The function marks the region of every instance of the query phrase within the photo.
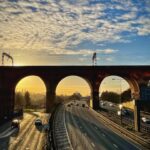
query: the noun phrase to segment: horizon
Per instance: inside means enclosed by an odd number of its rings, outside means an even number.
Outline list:
[[[90,96],[91,94],[91,90],[89,85],[87,81],[81,77],[75,76],[71,75],[73,76],[69,76],[61,80],[58,84],[56,88],[56,95],[71,95],[76,92],[80,91],[79,94],[80,92],[82,96]],[[20,80],[17,85],[15,91],[29,91],[33,93],[37,93],[37,91],[40,91],[40,93],[45,93],[46,95],[46,88],[44,82],[39,77],[35,76],[29,76]],[[113,91],[119,93],[128,89],[129,87],[129,85],[126,80],[118,76],[112,76],[114,75],[107,77],[101,82],[99,89],[100,94],[101,93],[106,90],[109,89],[109,91]],[[111,80],[115,77],[115,81]],[[121,85],[121,90],[120,88]]]

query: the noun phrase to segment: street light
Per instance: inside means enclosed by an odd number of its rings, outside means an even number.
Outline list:
[[[121,104],[119,104],[120,114],[120,122],[122,125],[122,109],[123,105]]]
[[[135,99],[132,99],[133,107],[135,104]]]
[[[123,107],[121,99],[122,89],[122,79],[120,78],[118,79],[112,78],[112,80],[116,80],[120,81],[120,85],[119,83],[120,87],[119,86],[120,90],[119,88],[120,92],[120,100],[119,109],[121,109],[117,112],[120,117],[120,122],[122,125],[122,107]]]
[[[121,78],[115,79],[117,78],[112,78],[112,80],[114,80],[115,82],[115,80],[120,82],[119,87],[120,96],[120,100],[121,102],[121,98],[122,88],[122,79]]]

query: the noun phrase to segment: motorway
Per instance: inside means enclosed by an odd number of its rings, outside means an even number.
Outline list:
[[[105,110],[106,111],[101,111],[100,113],[108,117],[111,117],[111,120],[115,121],[117,123],[121,122],[118,120],[120,120],[120,116],[117,115],[117,111],[119,110],[119,107],[113,103],[107,102],[105,102],[105,105],[101,105],[101,108]],[[128,109],[128,115],[122,115],[122,122],[127,125],[133,125],[134,121],[134,113],[133,111],[126,108],[127,111]],[[145,127],[145,128],[149,128],[150,131],[150,124],[146,123],[147,122],[142,122],[142,119],[141,121],[141,129]],[[150,120],[150,116],[147,112],[147,114],[141,111],[140,116],[141,114],[141,118],[144,117],[149,118]],[[112,106],[109,105],[112,104]]]
[[[65,112],[66,122],[68,133],[73,149],[81,150],[85,149],[90,150],[139,150],[138,145],[133,144],[133,143],[126,138],[122,136],[115,133],[109,129],[109,127],[102,123],[96,113],[91,109],[86,107],[82,107],[80,103],[78,107],[76,104],[72,104],[74,105],[68,106],[66,104],[65,108],[66,108]]]
[[[11,123],[8,123],[0,128],[0,150],[39,150],[44,149],[44,148],[46,141],[46,134],[44,130],[44,127],[47,126],[47,121],[48,115],[43,113],[37,112],[39,113],[24,113],[24,116],[22,120],[20,120],[20,130],[13,128],[15,129],[11,129],[10,124]],[[38,117],[40,117],[44,123],[44,125],[40,128],[36,128],[34,124],[34,120]]]

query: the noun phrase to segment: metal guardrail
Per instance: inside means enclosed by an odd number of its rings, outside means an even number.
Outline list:
[[[108,114],[106,115],[106,114],[102,114],[105,116],[107,116],[107,115],[110,116],[112,117],[110,119],[115,122],[119,124],[121,119],[121,117],[116,114],[116,112],[112,111],[108,111],[110,112],[104,112]],[[122,120],[122,124],[127,125],[133,128],[134,130],[134,120],[133,120],[130,118],[128,118],[124,116],[122,116]],[[146,133],[150,133],[150,126],[147,124],[143,124],[141,121],[141,128],[140,126],[141,132]]]
[[[131,132],[124,128],[123,128],[119,125],[110,120],[100,113],[99,112],[99,116],[102,121],[109,124],[111,126],[115,129],[116,129],[121,133],[125,135],[131,139],[137,142],[145,148],[147,149],[145,150],[148,150],[150,146],[150,145],[149,141],[141,137],[140,137],[137,135]]]

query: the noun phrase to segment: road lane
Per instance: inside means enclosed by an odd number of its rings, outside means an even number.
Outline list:
[[[93,125],[94,125],[92,121],[90,121],[89,116],[84,113],[85,112],[81,109],[83,108],[79,108],[80,107],[76,108],[73,108],[77,115],[78,115],[80,122],[84,128],[85,130],[85,131],[90,138],[91,141],[89,142],[92,143],[95,145],[95,149],[102,149],[104,150],[111,149],[113,150],[115,148],[113,147],[112,147],[110,142],[106,141],[103,136],[103,134],[100,130],[99,132],[95,129]],[[87,119],[84,119],[85,118]]]
[[[124,150],[128,149],[132,149],[133,150],[138,148],[136,146],[131,144],[128,140],[121,137],[116,134],[107,127],[105,125],[101,124],[99,119],[95,116],[97,115],[93,113],[93,110],[92,112],[90,108],[89,113],[84,112],[86,113],[84,114],[87,114],[90,121],[91,120],[93,123],[94,121],[93,126],[99,127],[97,129],[97,131],[101,130],[105,136],[105,140],[107,141],[116,148],[117,147],[119,149]],[[84,108],[83,111],[85,111]]]
[[[91,150],[93,149],[91,145],[88,144],[89,140],[87,136],[86,135],[86,134],[83,129],[81,131],[81,126],[74,116],[74,115],[71,114],[71,110],[70,109],[72,108],[66,108],[66,121],[68,132],[68,133],[70,136],[71,143],[73,148],[76,149],[81,150],[86,149]]]
[[[46,143],[46,134],[44,130],[44,126],[48,125],[47,124],[48,119],[48,115],[43,113],[41,113],[39,112],[37,116],[37,114],[28,114],[21,122],[20,127],[20,131],[2,139],[0,139],[0,150],[2,149],[13,150],[23,150],[27,149],[36,150],[40,150],[44,149],[44,147]],[[34,122],[38,115],[44,121],[44,124],[42,128],[36,128],[34,124]]]
[[[112,131],[110,129],[100,122],[100,120],[96,118],[95,114],[91,110],[84,107],[78,106],[72,105],[74,106],[69,107],[69,109],[66,105],[66,120],[68,132],[73,146],[74,147],[75,143],[74,145],[75,142],[79,144],[81,140],[79,134],[79,132],[86,136],[85,140],[82,140],[82,142],[86,142],[86,146],[90,146],[90,149],[107,150],[125,150],[129,149],[134,150],[138,150],[137,146],[136,146],[132,144],[126,139],[125,138],[118,135]],[[72,137],[73,135],[77,137],[79,138]]]

